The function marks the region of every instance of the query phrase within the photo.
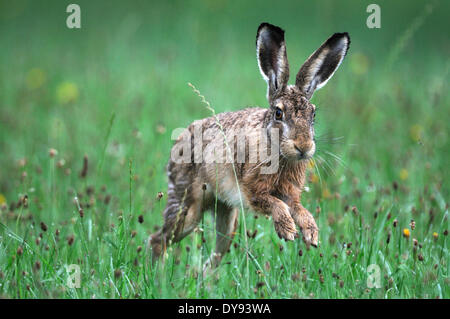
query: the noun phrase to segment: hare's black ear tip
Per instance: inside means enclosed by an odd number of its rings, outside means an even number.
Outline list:
[[[345,33],[342,33],[342,35],[345,39],[346,37],[347,46],[345,54],[346,54],[349,48],[350,48],[351,40],[349,34],[347,32],[343,32]]]
[[[340,33],[334,33],[331,37],[330,39],[341,40],[341,39],[345,39],[347,43],[350,43],[350,37],[348,33],[349,32],[344,32]]]
[[[270,31],[278,33],[284,35],[284,30],[279,27],[266,22],[264,22],[260,24],[257,31],[257,34],[259,34],[261,30],[266,29]]]
[[[341,33],[336,33],[331,36],[329,40],[328,40],[330,44],[337,45],[335,46],[340,47],[345,50],[345,54],[346,54],[350,46],[351,41],[348,32],[343,32]]]
[[[347,44],[347,46],[349,46],[351,42],[350,37],[348,32],[345,32],[341,33],[336,33],[335,36],[340,39],[345,39],[345,40]]]
[[[343,32],[342,35],[344,37],[347,39],[348,45],[351,43],[350,37],[348,32]]]

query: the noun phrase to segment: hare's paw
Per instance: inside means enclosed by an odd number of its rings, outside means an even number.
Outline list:
[[[297,235],[297,230],[294,221],[290,215],[287,206],[282,209],[277,209],[273,214],[273,220],[275,229],[279,237],[286,240],[291,241],[295,239]]]
[[[308,212],[303,214],[298,218],[300,219],[299,224],[302,234],[303,239],[308,249],[310,245],[316,247],[318,246],[319,230],[313,217],[309,212]]]

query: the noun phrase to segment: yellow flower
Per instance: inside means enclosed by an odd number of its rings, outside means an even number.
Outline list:
[[[433,232],[433,237],[436,241],[438,238],[438,233],[437,232]]]
[[[422,126],[418,125],[420,124],[416,124],[410,127],[410,135],[411,139],[415,142],[419,142],[422,138],[422,134],[423,130]]]
[[[407,179],[409,174],[408,172],[409,171],[404,168],[400,170],[399,176],[401,180],[405,180]]]
[[[6,199],[4,195],[2,194],[0,194],[0,205],[2,205],[6,203]]]
[[[327,187],[323,188],[322,195],[322,196],[324,199],[328,199],[332,197],[330,192],[328,188]]]
[[[405,238],[409,238],[410,237],[410,233],[409,229],[405,228],[404,230],[403,228],[403,235]]]
[[[37,89],[41,87],[46,81],[46,76],[43,70],[39,68],[32,68],[28,73],[26,77],[26,84],[29,89]]]
[[[57,88],[56,96],[59,103],[64,104],[65,104],[76,101],[78,99],[79,93],[78,88],[76,84],[72,82],[62,82]]]

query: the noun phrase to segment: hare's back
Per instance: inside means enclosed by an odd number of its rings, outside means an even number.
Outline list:
[[[253,128],[258,128],[262,127],[267,109],[256,107],[248,108],[237,111],[231,112],[226,112],[217,114],[217,118],[225,132],[231,129],[235,130]],[[217,124],[217,120],[213,121]]]

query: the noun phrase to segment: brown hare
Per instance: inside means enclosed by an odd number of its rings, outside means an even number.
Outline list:
[[[238,215],[241,207],[259,213],[271,216],[278,236],[286,240],[294,240],[298,235],[296,225],[300,228],[306,247],[319,245],[318,228],[312,214],[299,202],[304,186],[308,162],[315,152],[314,124],[315,106],[310,101],[314,91],[324,86],[342,62],[349,48],[350,40],[348,33],[335,33],[308,58],[297,74],[295,85],[288,85],[289,70],[283,29],[267,23],[262,23],[257,30],[256,47],[258,64],[262,75],[268,84],[267,94],[269,108],[249,108],[234,112],[229,112],[193,122],[178,138],[173,147],[167,169],[168,178],[167,205],[164,211],[164,226],[150,237],[149,244],[154,258],[159,257],[169,244],[178,242],[194,230],[206,210],[211,210],[215,216],[216,230],[216,245],[212,260],[213,265],[218,265],[222,257],[228,250],[237,227]],[[270,151],[270,156],[264,159],[261,154]]]

